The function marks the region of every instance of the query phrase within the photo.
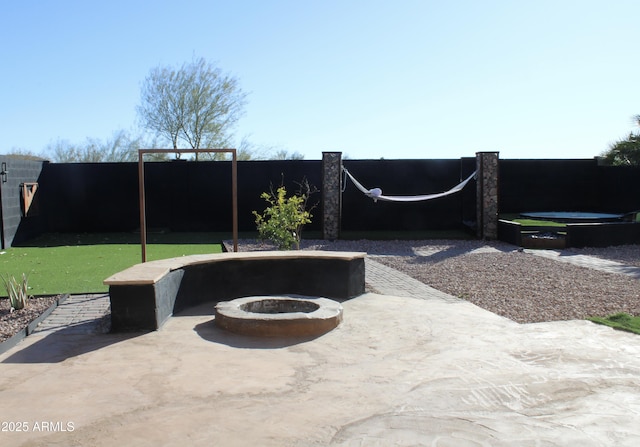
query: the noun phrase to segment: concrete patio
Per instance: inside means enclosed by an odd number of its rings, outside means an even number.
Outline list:
[[[87,334],[72,328],[35,334],[1,357],[0,410],[2,423],[20,422],[29,432],[0,431],[1,446],[156,446],[160,445],[221,446],[472,446],[479,445],[502,446],[634,446],[640,444],[640,337],[583,321],[521,325],[424,286],[402,296],[368,293],[344,303],[344,321],[338,328],[316,339],[262,339],[233,335],[216,328],[212,320],[213,306],[200,306],[173,318],[159,331],[141,334]]]

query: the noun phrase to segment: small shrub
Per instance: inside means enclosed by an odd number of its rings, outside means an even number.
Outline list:
[[[20,283],[15,277],[11,276],[6,278],[3,275],[2,277],[9,300],[10,306],[12,310],[19,310],[24,308],[27,306],[29,297],[28,292],[28,279],[27,275],[23,273]]]
[[[299,249],[302,229],[305,224],[311,223],[312,214],[306,209],[308,197],[313,192],[307,181],[303,180],[300,187],[306,189],[306,193],[299,193],[288,198],[285,186],[281,186],[275,191],[265,192],[260,195],[269,205],[262,214],[253,211],[260,239],[271,241],[281,250]]]

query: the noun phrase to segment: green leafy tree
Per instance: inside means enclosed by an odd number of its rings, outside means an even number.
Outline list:
[[[640,166],[640,133],[630,132],[628,137],[613,144],[608,151],[603,154],[602,156],[606,164],[617,166]],[[640,114],[633,117],[636,124],[640,126]]]
[[[141,90],[141,103],[137,109],[139,120],[142,126],[170,143],[174,149],[183,148],[223,148],[229,144],[232,134],[232,129],[242,114],[245,105],[246,95],[239,87],[237,79],[224,73],[201,57],[178,68],[170,66],[160,66],[152,69],[144,81]]]
[[[627,139],[616,142],[604,155],[604,159],[606,164],[617,166],[640,166],[640,134],[636,134],[630,133]]]
[[[305,224],[311,223],[312,214],[306,209],[308,198],[315,190],[311,188],[305,178],[300,185],[301,189],[306,188],[306,194],[301,192],[288,198],[285,186],[281,186],[275,191],[265,192],[260,195],[269,205],[262,214],[253,211],[259,235],[261,240],[268,240],[275,244],[279,250],[299,249],[302,229]]]

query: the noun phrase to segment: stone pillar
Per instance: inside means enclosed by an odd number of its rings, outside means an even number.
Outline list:
[[[498,217],[498,196],[499,152],[476,152],[477,186],[477,198],[476,202],[477,224],[477,238],[488,240],[493,240],[497,239]]]
[[[342,192],[341,152],[323,152],[322,163],[322,212],[323,216],[322,233],[323,240],[334,240],[339,238],[341,222]]]

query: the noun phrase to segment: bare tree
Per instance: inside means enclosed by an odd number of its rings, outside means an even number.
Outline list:
[[[183,124],[185,112],[185,99],[181,95],[180,81],[173,69],[165,67],[157,67],[152,70],[145,80],[141,90],[141,105],[136,108],[143,127],[154,131],[158,136],[171,142],[173,148],[177,150],[179,137]]]
[[[104,141],[94,138],[87,138],[84,143],[78,144],[72,143],[66,140],[58,140],[48,145],[45,153],[51,154],[53,161],[61,163],[67,163],[86,162],[90,163],[107,162],[127,162],[136,161],[138,156],[138,149],[149,145],[153,146],[154,142],[146,142],[139,136],[131,136],[126,130],[120,130],[113,133],[112,137]]]
[[[275,160],[302,160],[304,159],[304,155],[302,153],[295,151],[291,153],[285,149],[279,149],[271,158]]]
[[[195,149],[204,148],[220,148],[228,145],[232,135],[231,130],[242,114],[246,97],[239,87],[236,78],[223,74],[220,69],[201,58],[176,68],[170,67],[157,67],[151,70],[141,87],[141,103],[137,109],[140,122],[143,127],[154,132],[171,143],[174,149],[187,147]]]

